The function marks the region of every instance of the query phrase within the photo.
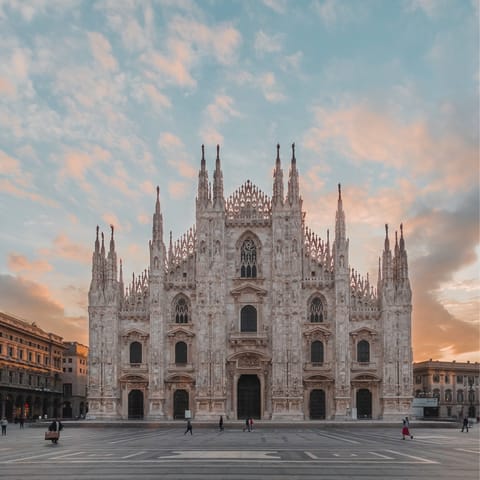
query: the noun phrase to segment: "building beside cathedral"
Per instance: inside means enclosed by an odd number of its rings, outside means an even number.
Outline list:
[[[203,147],[199,173],[195,225],[174,243],[171,232],[168,247],[164,244],[163,219],[157,190],[148,268],[125,287],[121,261],[118,265],[112,226],[109,248],[97,226],[89,297],[89,323],[90,335],[88,396],[89,415],[98,419],[144,418],[155,420],[185,418],[186,410],[196,420],[255,418],[269,420],[348,419],[374,418],[395,420],[409,414],[412,399],[411,296],[406,248],[402,228],[390,247],[388,227],[380,259],[377,286],[351,268],[345,216],[339,185],[334,237],[321,239],[308,227],[302,205],[294,146],[292,150],[286,194],[279,152],[274,166],[271,198],[248,180],[226,199],[218,145],[212,185],[209,181]]]

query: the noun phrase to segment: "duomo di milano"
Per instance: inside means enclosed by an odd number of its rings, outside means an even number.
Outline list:
[[[90,416],[100,419],[144,418],[154,420],[185,418],[185,410],[196,420],[259,418],[267,420],[350,419],[397,419],[409,413],[412,395],[411,294],[403,230],[390,245],[387,227],[376,288],[350,268],[345,216],[339,185],[334,238],[321,239],[306,224],[293,145],[286,195],[278,145],[271,199],[248,180],[226,199],[218,147],[212,185],[209,181],[203,149],[199,173],[195,225],[178,240],[165,247],[158,187],[149,252],[149,268],[125,287],[120,262],[119,273],[112,226],[108,252],[97,228],[89,296],[90,353],[88,399]]]

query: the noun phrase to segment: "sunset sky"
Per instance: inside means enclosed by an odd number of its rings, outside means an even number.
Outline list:
[[[271,197],[276,144],[280,143],[283,170],[287,173],[294,141],[307,225],[323,238],[334,226],[338,182],[342,184],[352,267],[376,282],[386,223],[390,224],[391,240],[403,221],[413,294],[413,344],[415,361],[432,359],[480,361],[479,328],[479,59],[478,4],[477,0],[344,0],[146,1],[0,0],[0,309],[65,337],[88,344],[87,297],[96,224],[108,235],[110,223],[115,225],[117,253],[123,260],[125,279],[147,268],[152,213],[159,184],[166,245],[170,229],[175,240],[194,224],[196,187],[202,142],[211,179],[216,147],[219,143],[226,197],[249,179]]]

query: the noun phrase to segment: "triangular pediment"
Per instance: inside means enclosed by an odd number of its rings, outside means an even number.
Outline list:
[[[268,292],[268,291],[258,286],[251,282],[246,282],[241,285],[231,290],[231,292],[230,292],[232,296],[239,296],[243,294],[254,294],[258,296],[265,296]]]
[[[304,332],[304,336],[309,337],[317,335],[324,336],[330,336],[331,332],[325,328],[318,325],[318,326],[313,327]]]
[[[361,334],[365,334],[374,336],[378,334],[378,332],[371,328],[364,326],[363,326],[351,332],[350,333],[351,336],[357,336]]]
[[[184,335],[188,337],[194,337],[195,335],[194,333],[183,327],[179,326],[168,331],[167,336],[171,337],[175,336]]]

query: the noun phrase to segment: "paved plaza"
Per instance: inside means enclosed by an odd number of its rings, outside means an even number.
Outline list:
[[[193,479],[198,480],[239,479],[285,480],[315,478],[350,479],[452,479],[479,480],[479,427],[472,428],[468,434],[452,428],[412,428],[414,439],[402,440],[399,428],[372,426],[351,427],[321,426],[284,427],[260,426],[252,432],[243,432],[241,425],[227,426],[223,432],[212,426],[193,427],[193,435],[184,435],[184,423],[180,423],[161,427],[103,427],[82,425],[81,429],[66,426],[57,445],[44,440],[44,427],[28,426],[22,430],[16,425],[9,425],[6,437],[0,437],[0,477],[6,480],[23,479],[99,479],[103,480],[146,479]]]

